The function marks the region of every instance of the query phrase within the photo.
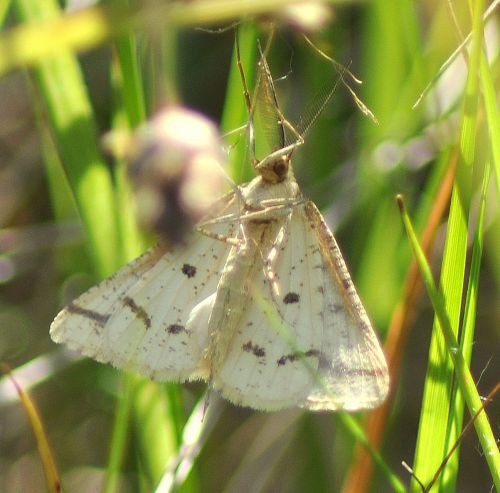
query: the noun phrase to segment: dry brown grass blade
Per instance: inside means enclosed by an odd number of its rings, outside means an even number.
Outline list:
[[[12,374],[8,365],[4,363],[0,363],[0,370],[10,378],[19,396],[21,402],[28,416],[37,444],[44,471],[47,484],[47,490],[51,493],[60,493],[63,491],[58,471],[53,457],[43,425],[38,412],[34,403],[30,397],[22,388]]]

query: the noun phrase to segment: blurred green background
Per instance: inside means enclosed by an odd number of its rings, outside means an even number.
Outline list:
[[[304,11],[293,16],[283,2],[177,2],[170,11],[168,2],[113,1],[98,5],[111,21],[106,39],[101,41],[97,18],[80,14],[97,11],[80,1],[61,6],[46,0],[16,0],[0,2],[3,30],[0,41],[0,360],[7,362],[36,402],[67,492],[153,491],[167,462],[179,448],[184,425],[205,386],[158,384],[122,375],[109,366],[70,356],[48,338],[49,323],[67,301],[141,252],[152,239],[135,228],[133,199],[125,178],[124,163],[103,150],[102,136],[111,129],[133,129],[163,101],[178,101],[211,117],[227,131],[246,123],[245,106],[233,56],[234,31],[207,32],[196,27],[223,27],[239,19],[243,67],[250,81],[256,64],[256,39],[266,40],[272,21],[277,28],[269,59],[282,110],[295,122],[323,87],[334,84],[338,73],[302,37]],[[351,86],[377,117],[378,125],[362,114],[345,87],[340,87],[294,158],[294,169],[304,194],[318,205],[339,242],[359,292],[382,340],[386,338],[394,313],[403,296],[412,255],[394,198],[403,192],[419,233],[437,216],[429,259],[438,280],[446,241],[452,241],[446,220],[450,201],[447,174],[459,149],[458,169],[468,164],[464,251],[468,252],[464,274],[457,258],[458,283],[477,273],[475,331],[467,347],[472,350],[471,370],[481,395],[487,395],[498,379],[500,251],[498,178],[493,170],[484,200],[484,251],[480,269],[470,266],[473,239],[477,229],[483,177],[488,165],[497,166],[494,122],[498,126],[498,109],[480,95],[472,117],[475,142],[464,144],[464,96],[468,70],[462,53],[435,82],[416,110],[412,105],[471,28],[469,4],[457,1],[452,15],[445,2],[328,2],[320,5],[319,21],[308,34],[315,44],[362,79],[364,84]],[[396,481],[410,487],[410,478],[400,461],[420,464],[415,473],[427,484],[456,435],[449,430],[455,417],[460,428],[461,406],[433,424],[425,419],[449,408],[448,401],[423,402],[423,389],[450,394],[452,374],[436,380],[428,358],[434,314],[425,292],[411,305],[406,344],[402,344],[380,452],[388,471],[376,466],[373,477],[355,465],[353,429],[348,417],[291,410],[266,414],[223,404],[187,480],[176,488],[180,491],[345,491],[348,474],[366,475],[368,492],[397,491]],[[40,459],[27,417],[6,378],[0,379],[0,492],[42,491],[46,488]],[[432,491],[490,491],[492,478],[473,428],[461,443],[460,456]],[[499,22],[494,13],[485,24],[484,40],[490,63],[489,76],[497,98],[499,85]],[[242,143],[230,153],[229,173],[239,182],[253,175]],[[18,35],[25,44],[9,43],[11,32],[35,21],[48,22],[62,14],[67,15],[47,37],[36,24]],[[499,405],[495,402],[487,409],[494,431],[498,431]],[[433,438],[446,431],[448,444]],[[260,9],[261,15],[245,16],[249,9]],[[473,159],[465,164],[467,152],[473,150]],[[444,218],[436,212],[441,199]],[[196,8],[211,3],[211,9]]]

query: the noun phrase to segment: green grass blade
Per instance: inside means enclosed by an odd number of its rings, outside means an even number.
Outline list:
[[[481,398],[477,390],[452,326],[447,307],[443,294],[435,285],[430,267],[421,248],[408,215],[405,209],[402,197],[398,195],[398,203],[401,209],[403,222],[420,270],[428,294],[436,314],[438,328],[442,331],[443,338],[449,355],[453,363],[458,385],[466,402],[470,415],[474,416],[482,406]],[[474,424],[496,488],[500,489],[500,453],[496,444],[496,440],[487,417],[485,413],[480,413]],[[429,478],[422,476],[419,470],[414,469],[417,476],[423,484],[428,484],[434,472],[440,466],[439,462]],[[433,435],[438,430],[433,429]],[[420,490],[420,486],[414,490]]]
[[[179,434],[181,427],[175,420],[176,410],[171,408],[175,405],[175,399],[169,396],[165,389],[165,385],[150,381],[146,379],[135,377],[135,394],[133,398],[133,424],[137,458],[139,463],[138,468],[143,478],[142,482],[146,484],[146,491],[151,491],[162,475],[168,460],[176,454],[181,440]]]
[[[481,58],[480,76],[482,87],[482,93],[483,97],[487,123],[489,132],[493,167],[495,171],[494,175],[495,177],[497,201],[500,201],[500,119],[495,87],[493,81],[493,77],[489,66],[485,56],[483,54]]]
[[[491,148],[491,158],[494,174],[497,201],[500,201],[500,118],[496,94],[498,94],[493,82],[494,78],[484,56],[481,58],[481,69],[480,69],[482,89],[487,125],[490,137],[489,141]],[[497,286],[500,284],[500,250],[497,246],[500,242],[500,229],[499,218],[497,214],[495,225],[489,229],[489,246],[489,256],[491,264],[494,266],[494,272],[496,275]],[[499,58],[497,58],[495,65],[498,73]]]
[[[144,121],[146,114],[145,100],[143,84],[137,52],[137,39],[135,35],[129,34],[116,39],[115,43],[117,63],[118,64],[116,77],[118,78],[119,92],[127,120],[130,127],[134,128]]]
[[[37,119],[40,128],[44,168],[44,172],[46,179],[49,192],[51,207],[56,224],[62,224],[69,225],[81,222],[80,221],[78,210],[73,193],[66,178],[64,170],[57,147],[52,134],[44,123],[41,113],[40,105],[36,105]],[[55,256],[56,267],[58,272],[67,273],[74,272],[76,265],[83,272],[89,272],[91,269],[91,262],[89,256],[82,255],[84,252],[83,246],[79,244],[71,247],[65,246],[60,250],[65,254]]]
[[[347,429],[351,436],[361,443],[367,450],[375,463],[382,472],[387,481],[395,492],[404,493],[407,489],[400,479],[393,471],[381,455],[370,443],[367,439],[364,429],[352,415],[347,413],[339,413],[338,417],[343,426]]]
[[[483,246],[483,226],[490,172],[490,166],[488,162],[484,169],[483,184],[477,229],[474,238],[469,279],[465,305],[463,326],[460,335],[460,343],[466,363],[470,365],[474,340],[477,299],[479,288],[479,279]],[[493,159],[496,153],[500,159],[500,129],[498,117],[498,109],[496,103],[490,70],[483,53],[481,60],[480,78],[482,86]],[[464,401],[462,394],[455,387],[452,399],[454,408],[451,414],[454,418],[450,426],[453,428],[448,438],[446,450],[451,450],[462,428]],[[459,454],[455,453],[448,462],[445,473],[441,475],[439,483],[444,490],[445,486],[450,490],[454,492],[459,462]]]
[[[467,243],[467,226],[470,197],[470,187],[475,151],[475,141],[478,92],[478,72],[482,42],[482,20],[483,2],[479,1],[475,4],[474,31],[472,40],[473,46],[469,62],[469,69],[463,109],[462,126],[460,138],[460,157],[457,169],[457,176],[453,189],[444,255],[441,273],[440,288],[445,304],[444,310],[449,318],[454,338],[458,332],[465,270]],[[414,464],[414,469],[418,478],[425,484],[429,482],[447,452],[447,444],[455,442],[461,432],[450,424],[460,422],[461,417],[450,413],[452,405],[453,365],[445,350],[445,339],[438,328],[440,322],[436,313],[429,353],[429,359]],[[453,491],[454,480],[446,467],[448,485],[442,483],[440,491]],[[412,491],[419,491],[418,483],[412,482]]]
[[[0,3],[0,26],[3,26],[10,7],[12,3],[12,0],[1,0]]]
[[[118,491],[120,478],[129,440],[132,409],[138,377],[123,373],[120,383],[122,390],[116,404],[114,421],[111,435],[106,473],[103,489],[103,493],[112,493]],[[117,213],[117,225],[120,241],[120,264],[128,261],[139,254],[142,249],[141,239],[135,221],[132,204],[132,198],[126,179],[125,163],[117,158],[115,169],[116,189],[115,193]],[[128,101],[128,106],[124,102],[125,110],[118,108],[114,119],[116,129],[124,126],[119,124],[125,120],[129,121],[128,111],[131,111],[133,116],[138,116],[135,112],[136,105],[131,104],[132,97],[127,98],[124,94],[124,80],[120,77],[121,73],[116,64],[112,66],[113,71],[112,76],[114,83],[114,88],[120,102]],[[122,53],[117,49],[119,61]]]
[[[487,189],[489,181],[489,164],[487,164],[484,175],[480,209],[477,229],[474,238],[472,257],[464,313],[464,320],[460,335],[460,345],[466,365],[470,365],[474,340],[475,324],[477,305],[477,300],[481,262],[483,247],[483,234],[484,216],[486,204]],[[451,400],[453,404],[453,409],[451,413],[453,417],[451,424],[452,429],[448,437],[446,448],[447,451],[451,450],[455,444],[457,439],[461,432],[463,421],[464,399],[462,394],[456,386],[453,390],[454,393]],[[448,462],[445,471],[440,477],[438,484],[441,484],[443,489],[446,487],[451,491],[455,491],[455,486],[459,463],[459,454],[457,450]]]
[[[145,99],[142,81],[139,71],[139,62],[136,51],[136,37],[132,35],[119,37],[115,42],[116,56],[113,61],[111,78],[117,103],[113,120],[113,132],[122,133],[131,133],[145,118]],[[116,202],[119,213],[117,219],[123,253],[123,262],[127,262],[136,257],[144,250],[144,241],[137,227],[133,195],[127,176],[126,163],[122,156],[116,156],[115,168],[116,194]]]
[[[243,95],[243,87],[237,63],[236,50],[234,46],[227,85],[225,101],[221,121],[221,130],[224,134],[240,128],[248,122],[248,114]],[[238,182],[246,181],[252,177],[253,172],[249,157],[245,130],[241,130],[229,140],[235,144],[230,151],[229,175]],[[238,30],[242,67],[248,84],[254,79],[255,73],[257,50],[256,30],[253,23],[244,23]]]
[[[122,378],[119,404],[117,404],[110,445],[110,449],[103,488],[103,493],[113,493],[118,491],[119,477],[121,473],[121,468],[129,434],[129,428],[131,404],[135,381],[133,376],[127,375]]]
[[[77,204],[88,235],[89,249],[93,259],[96,274],[101,277],[112,273],[117,266],[116,252],[117,246],[116,224],[114,214],[114,199],[111,178],[106,166],[101,157],[98,146],[96,124],[81,72],[75,57],[69,54],[62,54],[55,58],[43,61],[34,71],[35,78],[41,94],[44,99],[67,177],[74,192]],[[40,4],[29,0],[16,0],[15,5],[20,19],[27,22],[45,20],[57,15],[59,9],[55,1],[48,0]]]
[[[427,374],[424,390],[423,402],[414,462],[414,469],[419,479],[425,484],[429,481],[446,453],[445,446],[447,435],[450,396],[453,379],[453,371],[450,359],[446,356],[443,337],[438,328],[438,320],[436,319],[433,326],[433,331],[429,353],[429,358]],[[466,222],[455,187],[452,197],[452,207],[448,227],[448,233],[441,278],[441,288],[447,302],[446,309],[454,328],[452,333],[457,334],[460,309],[461,293],[465,264],[466,242]],[[419,487],[415,485],[413,491],[418,491]]]

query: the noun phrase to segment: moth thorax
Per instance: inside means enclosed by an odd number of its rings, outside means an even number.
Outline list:
[[[290,164],[290,155],[286,154],[275,158],[266,163],[259,171],[264,181],[272,183],[278,183],[284,181],[288,176]]]

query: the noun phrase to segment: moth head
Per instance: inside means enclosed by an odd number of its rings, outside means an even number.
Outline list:
[[[288,176],[290,168],[291,157],[291,153],[274,156],[270,155],[255,165],[257,170],[265,181],[271,183],[278,183],[284,181]]]

